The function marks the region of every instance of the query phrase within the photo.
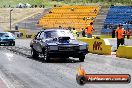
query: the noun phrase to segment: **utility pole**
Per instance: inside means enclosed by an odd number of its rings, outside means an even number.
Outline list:
[[[11,18],[11,13],[13,10],[12,8],[10,11],[10,31],[11,29],[11,20],[12,16]]]

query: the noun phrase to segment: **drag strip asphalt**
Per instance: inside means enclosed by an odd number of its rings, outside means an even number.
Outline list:
[[[55,60],[52,60],[52,61],[48,63],[43,60],[43,57],[38,57],[40,58],[33,59],[30,54],[30,46],[29,48],[30,39],[28,40],[23,40],[19,39],[21,40],[17,40],[16,45],[15,47],[9,46],[11,47],[5,46],[1,46],[0,49],[0,78],[1,76],[6,80],[4,80],[6,85],[7,83],[8,87],[9,88],[119,88],[117,87],[124,88],[132,88],[132,83],[126,84],[87,84],[83,86],[78,85],[76,82],[76,77],[77,69],[80,65],[85,69],[88,74],[128,74],[132,75],[132,60],[131,60],[124,58],[118,58],[114,56],[116,55],[102,55],[92,54],[90,53],[86,55],[86,57],[85,62],[79,62],[78,58],[71,58],[64,60],[59,59]],[[21,41],[23,41],[23,44],[21,44]]]
[[[128,74],[132,75],[132,65],[130,60],[120,59],[110,58],[112,57],[107,56],[92,54],[88,54],[86,57],[85,62],[79,62],[77,58],[74,59],[72,58],[65,60],[52,60],[52,62],[48,63],[45,62],[41,57],[37,59],[34,59],[30,57],[23,56],[20,54],[14,54],[14,53],[2,48],[0,48],[0,71],[8,81],[6,82],[11,82],[8,84],[12,84],[14,87],[15,88],[69,88],[81,88],[79,87],[86,88],[118,88],[116,87],[125,88],[130,88],[132,87],[132,83],[128,84],[87,84],[83,86],[81,86],[76,83],[76,77],[77,69],[81,64],[88,74],[98,74],[96,73],[103,74]]]

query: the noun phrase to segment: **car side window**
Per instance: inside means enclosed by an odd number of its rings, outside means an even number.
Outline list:
[[[44,34],[44,32],[41,32],[40,37],[41,39],[45,39]]]
[[[51,33],[52,32],[48,31],[47,32],[46,31],[44,35],[46,39],[49,38],[53,38],[51,37]]]
[[[5,33],[4,36],[5,38],[5,36],[9,36],[9,34]]]
[[[35,39],[41,38],[40,37],[41,32],[39,32],[36,37]]]

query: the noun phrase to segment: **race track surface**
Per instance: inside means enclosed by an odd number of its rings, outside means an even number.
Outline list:
[[[59,59],[55,60],[54,59],[50,62],[48,63],[43,60],[43,57],[42,57],[35,59],[33,59],[28,51],[29,55],[24,55],[20,53],[17,53],[17,51],[12,51],[8,49],[5,47],[1,46],[0,49],[0,77],[3,77],[5,80],[5,84],[10,88],[132,88],[132,83],[126,84],[87,84],[83,86],[78,85],[76,82],[76,77],[77,69],[81,64],[88,74],[128,74],[132,75],[132,60],[131,60],[124,58],[116,58],[115,55],[106,55],[108,56],[102,55],[98,55],[89,53],[86,56],[85,62],[79,62],[78,58],[71,58],[64,60]],[[20,41],[24,41],[25,40],[20,40],[16,42],[16,47],[12,48],[14,49],[17,47],[19,47],[24,48],[26,54],[26,49],[29,50],[30,50],[29,44],[30,40],[30,39],[25,42],[21,43]]]

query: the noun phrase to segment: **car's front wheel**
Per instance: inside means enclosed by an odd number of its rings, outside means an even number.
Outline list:
[[[31,49],[31,56],[34,58],[38,58],[39,54],[32,48]]]
[[[51,61],[50,60],[49,53],[48,52],[48,48],[47,47],[43,50],[44,60],[47,62]]]
[[[15,46],[15,41],[11,41],[10,43],[9,41],[9,46]]]
[[[79,58],[80,61],[83,62],[84,62],[85,56],[86,55],[80,55]]]
[[[15,41],[13,41],[12,44],[12,46],[15,46]]]

